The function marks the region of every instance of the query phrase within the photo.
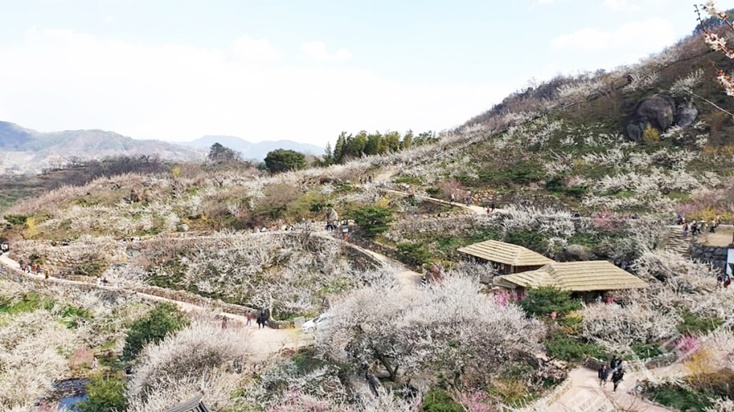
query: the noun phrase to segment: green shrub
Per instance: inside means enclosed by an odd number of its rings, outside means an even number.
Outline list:
[[[641,343],[634,343],[631,347],[633,351],[639,358],[643,359],[647,359],[655,357],[663,354],[663,352],[659,346]]]
[[[92,313],[89,309],[80,308],[68,305],[63,308],[60,314],[62,318],[65,325],[70,329],[76,329],[84,320],[92,319]]]
[[[702,335],[711,332],[721,326],[724,322],[724,320],[716,316],[708,317],[702,317],[686,310],[681,313],[682,320],[683,321],[676,326],[679,332],[679,333],[689,335]]]
[[[593,357],[599,359],[605,360],[609,357],[604,348],[596,344],[583,342],[566,335],[560,334],[554,334],[544,343],[548,356],[565,361],[577,361],[582,360],[587,357]]]
[[[437,197],[441,194],[442,190],[440,188],[436,187],[428,187],[430,188],[426,188],[425,190],[428,195],[432,197]]]
[[[363,206],[352,213],[354,220],[364,232],[367,237],[373,237],[388,230],[388,225],[393,219],[392,210],[386,207],[378,206]]]
[[[518,302],[528,316],[547,316],[554,312],[560,317],[565,315],[572,311],[578,310],[582,307],[580,301],[571,297],[571,292],[551,287],[542,287],[528,290],[526,298]]]
[[[408,176],[402,175],[404,176],[398,176],[394,181],[395,183],[402,184],[408,184],[418,186],[422,184],[422,180],[418,177],[412,176]]]
[[[432,255],[424,243],[401,243],[396,245],[397,250],[404,259],[405,262],[412,265],[418,266],[428,262],[432,256]]]
[[[511,182],[520,185],[526,185],[544,178],[544,172],[540,162],[522,161],[524,162],[519,162],[506,169],[506,174]]]
[[[4,217],[6,221],[12,225],[21,225],[19,226],[25,225],[28,216],[22,215],[5,215]]]
[[[507,233],[502,241],[522,246],[535,251],[540,251],[546,249],[546,238],[541,234],[536,231],[516,231]]]
[[[127,336],[123,350],[123,359],[128,360],[132,359],[139,354],[142,349],[149,343],[157,343],[163,340],[167,335],[177,331],[187,326],[188,322],[186,315],[179,310],[174,304],[167,303],[157,305],[149,314],[133,323]]]
[[[646,396],[659,404],[670,407],[683,412],[690,411],[701,411],[712,405],[709,400],[707,394],[695,391],[688,388],[670,383],[666,383],[658,386],[648,386],[643,391]]]
[[[464,408],[452,399],[446,391],[439,389],[433,389],[425,394],[421,408],[421,411],[426,412],[463,412]]]
[[[546,181],[545,186],[546,190],[551,192],[560,193],[566,190],[566,186],[565,182],[566,176],[562,174],[554,177]]]
[[[108,412],[112,411],[121,412],[126,410],[127,406],[124,394],[126,384],[124,379],[116,376],[109,376],[101,377],[94,378],[87,386],[86,390],[88,398],[80,403],[76,405],[80,412]]]

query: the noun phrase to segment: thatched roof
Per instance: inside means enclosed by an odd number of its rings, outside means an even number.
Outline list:
[[[518,245],[492,240],[481,242],[457,249],[458,251],[484,260],[509,265],[516,267],[529,266],[542,266],[554,261],[538,253]]]
[[[165,412],[210,412],[210,411],[203,402],[204,394],[200,392],[192,398],[186,401],[180,403],[166,410]]]
[[[607,261],[582,261],[580,262],[553,262],[537,270],[496,277],[493,282],[499,286],[510,288],[523,287],[527,288],[546,287],[554,287],[564,290],[576,292],[618,290],[640,288],[644,288],[648,286],[646,282]]]

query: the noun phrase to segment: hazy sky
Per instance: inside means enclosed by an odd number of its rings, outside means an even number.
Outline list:
[[[234,135],[251,141],[287,139],[324,145],[342,131],[377,130],[421,131],[449,129],[490,108],[509,93],[526,87],[530,80],[632,63],[691,33],[696,23],[692,2],[685,0],[359,0],[0,0],[0,119],[41,131],[102,128],[136,138],[189,141],[207,134]],[[731,7],[732,0],[718,2],[721,7]]]

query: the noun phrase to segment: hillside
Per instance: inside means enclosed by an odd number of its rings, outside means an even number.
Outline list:
[[[725,65],[698,37],[691,37],[635,66],[575,77],[562,77],[514,95],[437,142],[409,150],[368,157],[344,164],[269,177],[252,178],[252,174],[222,176],[223,185],[201,177],[204,172],[193,169],[164,184],[145,183],[151,178],[118,179],[119,197],[105,189],[105,198],[93,201],[96,208],[109,208],[110,214],[119,215],[122,209],[138,209],[140,205],[120,205],[116,201],[132,189],[148,192],[152,203],[141,211],[157,222],[156,210],[163,207],[191,226],[202,229],[245,228],[319,217],[317,204],[338,204],[343,211],[352,209],[356,199],[372,197],[373,186],[354,186],[359,177],[375,176],[375,182],[409,184],[417,191],[447,200],[452,193],[462,199],[470,192],[475,203],[560,208],[588,214],[600,212],[674,215],[675,211],[684,210],[693,218],[711,218],[718,213],[728,219],[733,211],[724,197],[734,165],[731,136],[734,129],[731,119],[711,104],[734,110],[734,104],[714,82],[715,65]],[[15,211],[48,216],[53,225],[63,225],[66,205],[76,205],[79,200],[55,192],[54,211],[37,204],[19,206]],[[92,196],[106,184],[99,183],[84,189]],[[194,210],[189,205],[193,198],[198,199]],[[205,214],[206,220],[190,219]],[[186,196],[173,196],[183,190]]]
[[[142,343],[146,323],[122,326],[96,340],[86,327],[69,327],[63,340],[80,342],[104,355],[105,382],[95,372],[79,368],[96,385],[103,385],[134,410],[159,410],[190,397],[205,375],[212,404],[221,410],[294,411],[305,410],[340,411],[493,410],[556,411],[585,399],[604,410],[634,410],[648,398],[664,404],[647,410],[731,410],[734,333],[728,320],[734,297],[724,286],[720,268],[691,259],[692,245],[705,242],[706,234],[690,237],[675,226],[675,216],[721,223],[728,234],[734,221],[734,120],[734,101],[715,82],[716,69],[729,69],[731,64],[708,50],[699,36],[693,36],[633,66],[555,79],[512,95],[459,128],[419,146],[395,144],[396,150],[321,167],[269,175],[245,163],[233,167],[191,162],[134,173],[106,173],[82,186],[64,186],[12,206],[5,212],[3,237],[13,245],[5,263],[15,267],[22,261],[51,276],[11,274],[4,282],[44,282],[65,288],[109,289],[141,297],[155,295],[195,312],[188,316],[168,306],[162,316],[146,307],[128,316],[173,327]],[[499,287],[507,268],[467,258],[460,248],[489,239],[525,247],[559,264],[570,263],[591,288]],[[89,306],[29,294],[25,288],[2,286],[0,315],[7,311],[12,341],[23,340],[24,311],[102,328]],[[254,308],[268,318],[268,325],[279,330],[312,318],[312,332],[286,331],[308,342],[306,350],[272,345],[241,317]],[[598,384],[595,367],[621,355],[627,374],[618,393]],[[600,260],[609,271],[635,277],[635,288],[594,284],[588,260]],[[262,362],[246,357],[246,349],[220,337],[242,329],[238,339],[271,356]],[[12,125],[13,146],[42,145],[43,139]],[[44,393],[41,385],[23,387],[18,404],[29,404]],[[553,276],[547,269],[522,273],[542,285]],[[203,148],[215,141],[234,146],[239,140],[219,136],[200,139]],[[38,369],[44,380],[65,378],[69,373]],[[59,364],[71,349],[52,358]],[[17,354],[22,365],[31,355]]]

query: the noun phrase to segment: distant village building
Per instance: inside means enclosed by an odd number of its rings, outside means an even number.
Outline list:
[[[494,285],[509,289],[526,289],[544,287],[554,287],[562,290],[569,291],[586,298],[592,298],[600,292],[645,288],[649,286],[645,281],[607,261],[582,261],[578,262],[555,262],[548,264],[537,270],[494,277]]]
[[[204,393],[201,392],[192,398],[186,401],[180,403],[164,411],[165,412],[211,412],[211,410],[205,405],[203,401]]]
[[[536,252],[521,246],[494,240],[490,240],[478,243],[457,249],[459,252],[472,257],[478,261],[491,263],[495,269],[500,274],[509,274],[538,269],[554,261]]]

